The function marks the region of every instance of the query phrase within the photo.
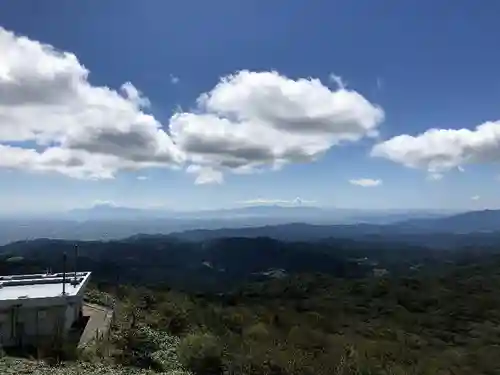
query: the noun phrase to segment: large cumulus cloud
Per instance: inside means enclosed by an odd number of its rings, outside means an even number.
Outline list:
[[[88,80],[89,72],[73,54],[57,51],[53,47],[19,36],[0,28],[0,159],[0,167],[18,168],[37,171],[54,171],[78,178],[109,178],[122,169],[136,169],[152,166],[176,166],[184,162],[185,155],[174,144],[159,122],[141,109],[149,103],[131,83],[125,83],[119,91],[91,85]],[[29,148],[21,147],[19,143],[35,145]]]
[[[378,126],[384,118],[383,110],[370,102],[360,94],[341,85],[332,89],[317,79],[306,78],[292,79],[275,72],[240,71],[222,78],[210,92],[200,94],[192,111],[176,112],[165,125],[160,124],[148,111],[149,101],[131,82],[126,82],[117,90],[91,84],[88,79],[90,72],[72,53],[58,51],[51,46],[20,36],[0,27],[0,167],[42,172],[56,172],[77,178],[112,178],[118,171],[148,168],[183,168],[194,175],[197,183],[222,182],[225,173],[253,173],[268,169],[277,169],[291,163],[313,162],[332,147],[343,142],[355,142],[363,137],[376,135]]]
[[[170,121],[171,134],[176,144],[186,152],[189,162],[200,167],[208,167],[212,170],[246,173],[262,170],[264,168],[279,168],[289,163],[310,162],[316,160],[332,147],[342,142],[355,142],[363,137],[376,135],[378,126],[385,116],[383,110],[370,102],[357,92],[340,87],[332,89],[323,84],[317,79],[291,79],[274,72],[260,72],[240,71],[233,75],[225,77],[209,92],[199,96],[196,111],[175,114]]]

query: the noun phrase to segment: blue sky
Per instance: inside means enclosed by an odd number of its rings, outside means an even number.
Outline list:
[[[193,1],[129,1],[43,2],[33,1],[0,2],[0,24],[4,32],[0,51],[8,56],[0,65],[0,151],[0,210],[4,212],[57,210],[90,205],[98,200],[133,206],[161,206],[177,209],[232,207],[245,203],[291,201],[297,197],[320,206],[364,208],[471,208],[500,207],[500,122],[499,32],[496,26],[500,2],[451,0],[409,2],[393,1]],[[75,55],[77,61],[33,47],[39,42]],[[338,101],[330,109],[325,89]],[[124,105],[128,117],[113,122]],[[344,88],[330,78],[332,73],[343,78]],[[307,85],[307,79],[319,79],[321,87]],[[35,44],[24,50],[22,35]],[[211,99],[200,105],[198,99],[206,92]],[[113,97],[117,92],[125,96],[128,104]],[[147,100],[149,105],[136,105],[136,98]],[[85,123],[96,105],[96,117]],[[134,93],[121,87],[129,81]],[[316,88],[326,95],[316,100]],[[217,86],[223,76],[227,86]],[[106,104],[99,107],[100,94]],[[102,124],[107,132],[95,129]],[[434,128],[448,131],[426,132]]]

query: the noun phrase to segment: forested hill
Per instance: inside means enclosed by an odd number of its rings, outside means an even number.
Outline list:
[[[248,238],[221,238],[199,241],[186,241],[173,236],[136,236],[118,241],[72,241],[41,239],[14,243],[0,247],[0,273],[43,271],[48,268],[62,270],[63,252],[68,255],[67,269],[73,269],[75,248],[78,249],[77,268],[93,271],[95,279],[111,282],[154,285],[159,283],[168,284],[185,290],[214,290],[223,288],[230,283],[244,282],[283,272],[287,274],[314,273],[324,273],[338,277],[355,278],[373,274],[375,269],[384,269],[395,275],[436,267],[447,262],[455,262],[467,256],[475,256],[497,251],[496,241],[489,241],[485,246],[471,247],[463,240],[464,246],[445,251],[395,240],[380,238],[367,238],[358,240],[331,238],[319,241],[300,242],[282,241],[266,237]]]
[[[62,270],[63,252],[68,255],[67,269],[74,267],[75,248],[78,248],[77,268],[93,271],[95,278],[102,281],[121,283],[154,285],[160,283],[174,285],[182,289],[197,290],[224,287],[229,283],[241,282],[261,277],[267,272],[275,270],[283,270],[288,274],[318,272],[336,275],[340,277],[361,277],[372,269],[364,264],[358,264],[355,259],[364,257],[369,248],[347,251],[348,244],[343,241],[328,243],[284,242],[268,238],[230,238],[210,240],[199,242],[190,242],[168,237],[144,237],[140,236],[126,240],[105,242],[97,241],[66,241],[42,239],[31,241],[13,243],[0,248],[2,273],[13,272],[29,272],[49,268]],[[420,260],[424,254],[415,253]]]
[[[330,239],[306,242],[281,241],[269,238],[227,238],[198,241],[188,241],[166,236],[135,236],[123,241],[67,241],[43,239],[13,243],[0,248],[0,274],[38,272],[48,269],[62,270],[62,253],[68,254],[67,271],[73,270],[75,246],[78,250],[77,268],[93,271],[91,288],[86,297],[91,303],[114,304],[118,312],[110,340],[78,354],[80,363],[69,362],[54,368],[38,362],[0,358],[0,372],[47,374],[57,371],[81,373],[220,375],[224,374],[323,375],[394,374],[436,375],[492,375],[499,367],[500,327],[500,247],[491,242],[486,246],[465,247],[443,250],[376,238],[372,240]]]

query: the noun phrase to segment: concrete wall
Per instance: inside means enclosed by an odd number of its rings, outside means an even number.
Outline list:
[[[4,346],[25,345],[35,345],[49,339],[58,333],[65,334],[71,327],[77,318],[82,305],[82,300],[73,300],[68,303],[54,306],[19,306],[0,311],[0,344]]]

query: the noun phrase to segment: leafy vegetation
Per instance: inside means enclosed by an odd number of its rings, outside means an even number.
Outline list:
[[[114,281],[97,273],[86,298],[90,301],[115,307],[116,317],[109,342],[99,343],[79,354],[79,362],[66,362],[50,372],[48,365],[38,362],[5,358],[0,363],[2,373],[29,371],[40,374],[60,372],[90,374],[95,373],[232,374],[315,375],[394,374],[491,375],[500,373],[500,257],[492,252],[470,252],[458,254],[412,254],[406,249],[396,253],[392,250],[372,250],[371,258],[392,270],[384,277],[374,277],[365,267],[347,260],[364,254],[354,249],[350,255],[341,250],[327,258],[322,258],[333,251],[332,245],[310,244],[309,266],[301,268],[296,263],[302,261],[307,244],[287,244],[259,239],[240,241],[234,239],[223,243],[226,247],[210,250],[210,261],[213,266],[237,267],[238,255],[250,274],[260,267],[268,267],[265,255],[290,265],[285,275],[242,279],[225,275],[218,279],[217,290],[182,288],[162,282],[148,283]],[[332,268],[317,267],[321,272],[315,272],[316,261],[335,258]],[[205,281],[206,273],[184,273],[184,278],[199,277]],[[145,272],[147,259],[135,266]],[[418,260],[421,267],[408,268]],[[151,243],[143,251],[153,252]],[[117,260],[119,268],[128,260]],[[256,244],[268,246],[252,250]],[[135,254],[126,248],[124,255]],[[28,261],[35,259],[25,252]],[[7,263],[11,268],[20,264]],[[353,273],[350,268],[364,272]],[[198,259],[207,259],[205,254]]]
[[[142,288],[105,286],[108,292],[122,297],[119,302],[122,319],[115,329],[115,348],[114,361],[129,366],[144,367],[165,371],[164,367],[155,364],[155,358],[163,358],[159,351],[173,347],[168,362],[197,374],[490,374],[497,374],[500,367],[500,286],[500,258],[490,257],[477,264],[452,265],[436,275],[415,275],[411,277],[348,279],[316,274],[306,274],[252,283],[225,293],[188,295],[164,288],[150,290]],[[135,328],[123,323],[131,316],[135,317]],[[163,347],[158,340],[173,340]]]
[[[48,269],[63,270],[63,252],[71,259],[78,246],[77,268],[92,271],[94,280],[105,281],[112,284],[129,284],[153,287],[163,285],[190,292],[224,292],[228,285],[243,284],[265,278],[264,273],[273,270],[285,270],[287,274],[323,273],[345,278],[356,278],[371,275],[374,267],[386,268],[393,274],[407,274],[413,266],[431,268],[449,261],[456,262],[459,258],[475,252],[467,248],[458,247],[452,251],[440,251],[430,248],[374,237],[369,240],[330,239],[317,242],[288,242],[265,238],[227,238],[193,242],[167,237],[138,236],[127,240],[103,242],[98,241],[80,242],[42,239],[31,241],[23,241],[0,247],[0,274],[42,272]],[[483,255],[500,243],[498,235],[481,248]],[[15,262],[10,261],[14,257],[23,259]],[[73,261],[66,266],[72,269]]]

